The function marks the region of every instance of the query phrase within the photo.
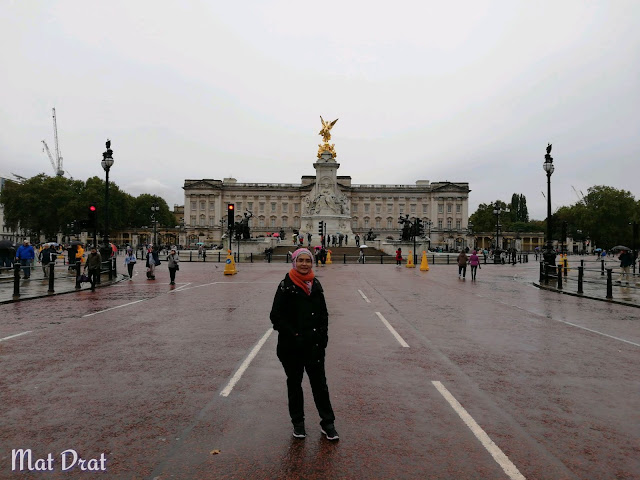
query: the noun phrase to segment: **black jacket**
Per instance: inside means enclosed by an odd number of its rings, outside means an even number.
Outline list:
[[[328,341],[328,313],[322,287],[318,279],[314,278],[310,295],[306,294],[301,288],[294,284],[287,274],[278,287],[274,300],[270,316],[274,329],[279,332],[278,346],[279,354],[282,349],[288,350],[295,349],[324,349]]]

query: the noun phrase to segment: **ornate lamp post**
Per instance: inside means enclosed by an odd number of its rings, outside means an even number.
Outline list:
[[[103,154],[103,159],[101,162],[102,167],[106,173],[105,205],[105,228],[103,238],[104,236],[104,251],[110,253],[106,258],[110,257],[111,249],[109,243],[109,173],[110,169],[114,163],[113,156],[112,158],[113,153],[109,138],[106,142],[106,150]]]
[[[502,211],[500,206],[496,204],[493,211],[493,214],[496,215],[496,237],[494,253],[494,264],[501,263],[501,259],[500,256],[501,250],[499,246],[499,237],[500,229],[499,218]]]
[[[425,222],[428,228],[428,250],[430,250],[431,236],[431,228],[433,224],[434,223],[430,220],[428,220]]]
[[[159,206],[157,202],[158,201],[154,201],[151,207],[153,224],[153,242],[154,246],[157,246],[157,233],[156,226],[157,224],[156,215],[159,210]]]
[[[468,223],[467,228],[468,234],[471,238],[472,243],[471,248],[471,249],[475,249],[475,237],[473,237],[473,223],[469,222]]]
[[[548,190],[547,195],[547,241],[543,255],[545,263],[555,266],[555,260],[556,254],[553,250],[552,237],[551,208],[551,176],[554,171],[553,159],[550,154],[553,145],[549,143],[546,149],[545,161],[543,165],[543,168],[546,173]]]

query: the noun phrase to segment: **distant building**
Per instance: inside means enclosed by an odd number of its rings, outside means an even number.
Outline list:
[[[312,234],[314,243],[319,241],[318,224],[323,219],[329,226],[327,234],[346,233],[351,236],[358,232],[361,236],[371,230],[383,239],[390,237],[397,240],[400,235],[399,217],[420,218],[427,224],[427,235],[430,229],[431,248],[442,247],[451,250],[468,246],[470,237],[468,230],[468,199],[470,190],[468,182],[433,182],[418,180],[415,185],[353,184],[350,176],[337,176],[338,163],[329,154],[324,154],[313,164],[317,175],[302,177],[300,184],[266,183],[238,183],[235,178],[215,179],[187,179],[184,183],[184,230],[180,236],[180,243],[191,247],[198,242],[219,243],[226,231],[227,204],[235,204],[236,221],[240,221],[247,210],[254,214],[250,221],[252,237],[265,236],[283,229],[289,238],[293,230]]]

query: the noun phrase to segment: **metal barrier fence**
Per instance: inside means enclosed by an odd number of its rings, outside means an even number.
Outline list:
[[[591,261],[580,260],[580,265],[576,267],[566,264],[562,258],[558,265],[550,265],[541,260],[540,265],[540,275],[539,280],[541,284],[549,285],[554,282],[558,290],[563,290],[569,288],[575,282],[576,294],[584,294],[584,287],[585,283],[589,284],[592,289],[595,293],[605,292],[605,298],[609,299],[613,299],[613,285],[625,286],[629,288],[637,289],[636,283],[640,281],[640,276],[636,275],[635,262],[626,275],[620,268],[620,276],[618,280],[613,281],[613,272],[615,267],[610,264],[607,266],[605,260]],[[576,277],[569,274],[575,272]]]

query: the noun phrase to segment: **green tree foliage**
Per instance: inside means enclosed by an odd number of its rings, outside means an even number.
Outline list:
[[[512,222],[522,222],[527,223],[529,219],[528,211],[526,203],[526,198],[523,194],[519,194],[513,193],[510,208],[510,218]]]
[[[629,191],[621,190],[606,186],[595,186],[588,189],[588,193],[582,200],[569,207],[562,207],[554,216],[554,237],[558,238],[562,221],[568,221],[568,233],[579,239],[580,235],[590,237],[592,244],[605,249],[621,244],[631,247],[632,243],[632,228],[629,222],[640,220],[640,204]],[[581,230],[581,234],[576,231]]]
[[[511,222],[508,208],[506,203],[500,200],[496,200],[495,202],[487,204],[480,204],[477,210],[470,216],[469,220],[473,225],[474,232],[495,232],[496,228],[496,216],[493,212],[496,206],[499,206],[502,211],[500,218],[501,230],[506,231],[510,228]]]
[[[152,212],[151,207],[155,201],[159,207],[156,217],[159,226],[166,227],[174,227],[176,223],[175,217],[171,212],[165,200],[157,196],[148,194],[142,194],[134,199],[131,221],[131,226],[139,227],[152,226]]]
[[[97,231],[103,234],[105,218],[105,196],[106,182],[97,176],[89,178],[86,182],[59,177],[51,177],[44,174],[40,174],[23,181],[7,181],[0,195],[0,202],[4,207],[5,222],[12,230],[20,227],[37,235],[43,234],[48,238],[54,238],[57,233],[61,232],[66,234],[79,232],[79,221],[87,220],[89,204],[97,207]],[[147,194],[134,197],[123,191],[114,182],[109,182],[109,230],[113,231],[131,227],[151,226],[151,205],[155,199],[160,207],[157,217],[159,226],[175,227],[175,220],[166,202],[159,197]]]

